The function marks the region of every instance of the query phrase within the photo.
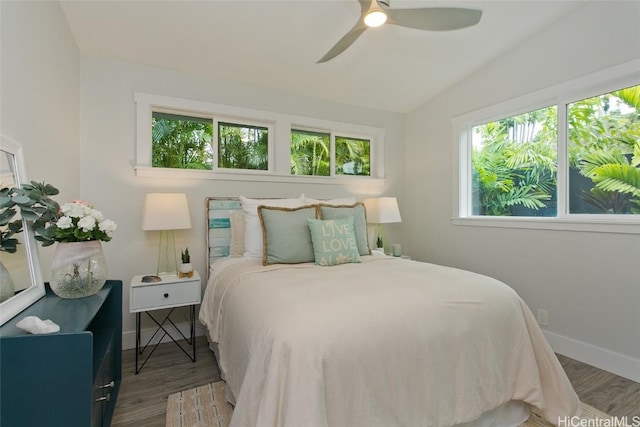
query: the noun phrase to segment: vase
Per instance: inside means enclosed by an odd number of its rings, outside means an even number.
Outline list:
[[[193,268],[191,263],[181,263],[179,267],[179,272],[178,277],[182,278],[185,277],[192,277],[193,273]]]
[[[55,251],[51,269],[50,287],[55,294],[62,298],[72,299],[85,297],[95,294],[103,287],[107,277],[107,268],[101,242],[97,240],[80,242],[58,243]]]

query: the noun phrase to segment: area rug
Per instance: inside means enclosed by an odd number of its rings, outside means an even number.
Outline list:
[[[167,398],[166,427],[228,427],[232,412],[232,407],[225,401],[224,382],[220,381],[172,394]],[[597,419],[601,420],[612,418],[606,414],[588,405],[581,403],[581,412],[580,419]],[[553,426],[533,411],[531,417],[522,427],[550,427]],[[565,425],[575,425],[568,421]],[[615,424],[601,424],[596,425],[617,425]]]

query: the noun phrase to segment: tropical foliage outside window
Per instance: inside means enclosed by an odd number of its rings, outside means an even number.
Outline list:
[[[137,116],[136,161],[135,170],[137,176],[159,177],[187,177],[201,179],[216,179],[244,181],[299,182],[303,175],[305,182],[342,182],[345,175],[358,175],[370,177],[372,183],[378,184],[384,173],[384,146],[385,130],[381,128],[267,111],[136,92],[134,96]]]
[[[152,112],[152,167],[213,170],[213,153],[217,148],[218,156],[217,168],[259,170],[268,170],[268,128],[264,127],[219,122],[217,135],[218,145],[214,144],[214,119],[160,112]]]
[[[331,134],[319,132],[291,129],[291,175],[300,175],[331,176],[331,157],[335,158],[335,175],[357,175],[370,176],[370,141],[366,139],[358,139],[339,136],[335,136],[335,149],[333,155],[331,149]]]
[[[545,216],[555,216],[555,202],[557,179],[557,154],[556,150],[557,134],[557,108],[554,106],[507,118],[473,128],[472,177],[472,186],[473,214],[498,216],[511,215],[529,215],[541,209]]]
[[[195,169],[212,169],[212,157],[213,123],[211,119],[156,112],[152,112],[152,167]]]
[[[238,124],[220,122],[218,125],[218,167],[223,168],[258,170],[268,170],[268,128],[257,126],[250,126]]]
[[[335,141],[336,160],[335,169],[336,175],[353,175],[370,176],[370,141],[366,139],[360,139],[336,136]]]
[[[640,85],[571,103],[567,107],[568,127],[569,180],[570,190],[569,213],[590,214],[598,213],[617,214],[640,214]]]
[[[301,130],[291,129],[291,175],[297,175],[330,176],[330,134]]]
[[[567,140],[568,164],[563,166],[569,177],[568,184],[569,214],[640,214],[640,86],[634,86],[561,106],[567,110]],[[491,216],[557,216],[557,139],[557,105],[538,110],[473,127],[472,132],[472,215]]]

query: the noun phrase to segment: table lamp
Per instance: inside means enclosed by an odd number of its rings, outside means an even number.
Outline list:
[[[367,222],[371,224],[375,224],[376,228],[375,234],[376,236],[376,240],[382,240],[384,251],[386,253],[390,253],[390,245],[386,237],[386,233],[385,224],[390,223],[397,223],[401,222],[401,218],[396,197],[380,197],[365,199],[363,202],[366,208]]]
[[[174,230],[191,228],[190,216],[186,194],[182,193],[148,193],[146,196],[143,210],[142,229],[152,231],[160,231],[160,242],[158,256],[157,276],[164,276],[177,275],[177,270],[176,255],[174,237]]]

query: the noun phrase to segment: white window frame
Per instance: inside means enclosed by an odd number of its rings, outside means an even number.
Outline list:
[[[454,142],[453,156],[454,164],[454,201],[452,221],[455,225],[577,231],[634,234],[640,234],[640,215],[571,214],[568,210],[567,116],[566,106],[570,103],[640,84],[640,60],[636,60],[492,106],[487,107],[452,119]],[[550,217],[480,216],[471,214],[471,131],[473,127],[543,108],[557,104],[558,119],[557,152],[557,216]]]
[[[136,153],[135,172],[137,176],[163,178],[179,178],[302,183],[314,183],[336,185],[360,185],[367,188],[384,185],[384,149],[385,129],[380,128],[246,108],[211,103],[139,92],[134,92],[137,116]],[[218,143],[218,122],[230,122],[236,124],[269,127],[269,162],[268,171],[224,168],[217,168],[217,146],[214,155],[214,170],[197,170],[173,168],[160,168],[152,166],[151,118],[153,110],[188,116],[212,118],[214,125],[214,140]],[[292,175],[290,171],[291,128],[331,133],[333,151],[334,135],[366,139],[370,141],[371,176],[334,175],[334,164],[331,176],[306,176]]]

